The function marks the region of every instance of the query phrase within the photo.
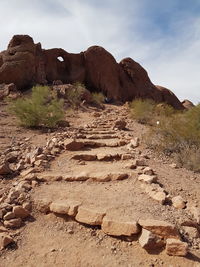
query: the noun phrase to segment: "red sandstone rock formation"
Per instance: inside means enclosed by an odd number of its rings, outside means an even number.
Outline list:
[[[182,104],[174,94],[169,90],[159,86],[155,86],[150,80],[147,73],[142,66],[130,58],[124,59],[118,64],[112,55],[103,48],[98,46],[92,46],[87,51],[76,54],[69,53],[62,49],[50,49],[46,50],[41,48],[41,43],[34,44],[33,39],[27,35],[15,35],[10,42],[7,50],[0,52],[0,83],[14,83],[20,91],[36,84],[52,84],[54,80],[60,80],[64,83],[73,83],[78,81],[84,83],[90,91],[98,91],[102,92],[109,98],[121,101],[129,101],[137,97],[144,98],[150,98],[158,102],[165,102],[171,105],[175,108],[180,109],[184,108]]]
[[[190,109],[196,106],[190,101],[186,99],[187,100],[182,101],[182,105],[187,109]]]

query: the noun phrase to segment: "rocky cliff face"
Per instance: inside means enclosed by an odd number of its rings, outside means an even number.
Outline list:
[[[50,49],[46,50],[42,48],[40,43],[36,44],[30,36],[26,35],[15,35],[10,42],[6,51],[0,52],[0,83],[14,83],[20,91],[36,84],[50,84],[55,80],[60,80],[64,83],[73,83],[78,81],[85,84],[90,91],[101,91],[110,98],[122,101],[129,101],[137,97],[142,98],[150,98],[158,102],[165,102],[177,109],[183,109],[183,105],[173,93],[169,90],[159,86],[155,86],[150,80],[147,73],[142,66],[130,58],[125,58],[118,64],[113,56],[103,48],[98,46],[92,46],[87,51],[76,54],[69,53],[62,49]]]

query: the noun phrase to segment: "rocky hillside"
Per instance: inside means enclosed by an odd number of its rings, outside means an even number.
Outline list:
[[[125,102],[137,98],[150,98],[158,102],[165,102],[177,109],[184,109],[183,105],[178,99],[170,90],[160,86],[156,86],[151,82],[145,69],[131,58],[126,58],[117,63],[114,57],[107,51],[103,48],[98,46],[91,46],[87,51],[76,54],[69,53],[62,49],[55,48],[46,50],[42,48],[40,43],[36,44],[30,36],[26,35],[15,35],[10,42],[6,51],[0,52],[0,84],[7,84],[14,83],[17,87],[19,91],[30,87],[35,84],[51,84],[56,80],[60,80],[64,83],[73,83],[78,81],[85,84],[90,91],[98,91],[102,92],[109,98]]]

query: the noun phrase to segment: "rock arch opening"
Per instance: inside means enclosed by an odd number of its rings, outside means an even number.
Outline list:
[[[62,56],[58,56],[57,59],[58,61],[63,62],[64,62],[64,58]]]

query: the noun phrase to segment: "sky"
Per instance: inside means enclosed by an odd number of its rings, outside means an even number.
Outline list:
[[[180,100],[188,99],[196,103],[200,102],[200,0],[0,0],[0,8],[1,12],[0,21],[1,28],[0,33],[0,51],[6,49],[9,42],[13,35],[18,34],[27,34],[34,38],[35,43],[41,42],[43,48],[62,48],[71,53],[78,53],[85,50],[92,45],[98,45],[102,46],[112,54],[118,62],[126,57],[130,57],[141,64],[148,72],[150,79],[154,84],[163,86],[172,90]]]

